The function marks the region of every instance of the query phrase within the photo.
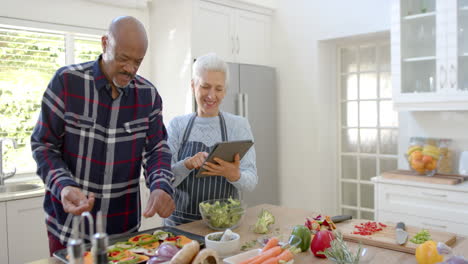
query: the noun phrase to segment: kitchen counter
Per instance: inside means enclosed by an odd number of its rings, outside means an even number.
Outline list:
[[[241,237],[241,245],[249,241],[256,240],[260,235],[256,234],[251,231],[251,227],[255,222],[258,215],[262,208],[270,210],[276,216],[276,222],[273,226],[272,230],[278,230],[279,233],[289,235],[295,225],[304,223],[306,217],[314,216],[317,214],[301,209],[295,209],[265,204],[253,207],[248,209],[242,225],[232,231],[239,233]],[[410,263],[416,263],[414,255],[365,245],[362,246],[369,248],[371,252],[374,256],[370,263],[384,263],[388,264],[395,263],[401,264]],[[214,231],[210,229],[201,221],[198,221],[182,225],[177,228],[201,235],[205,235]],[[298,264],[313,263],[333,263],[326,259],[320,259],[315,257],[309,251],[297,254],[294,263]],[[455,252],[468,258],[468,240],[463,237],[457,237],[457,241],[453,248]],[[49,258],[33,262],[30,264],[60,264],[61,262],[53,258]],[[350,242],[346,242],[354,248],[356,248],[357,244]]]
[[[5,183],[7,185],[11,184],[20,183],[37,184],[42,186],[43,187],[37,189],[31,190],[12,193],[0,193],[0,202],[2,202],[14,200],[25,199],[44,196],[45,191],[45,187],[41,179],[37,176],[32,176],[34,177],[21,177],[8,179]]]
[[[468,192],[468,181],[463,182],[463,183],[452,185],[442,184],[438,184],[422,182],[408,180],[388,179],[381,176],[379,176],[371,178],[371,181],[375,183],[389,183],[397,185],[407,186],[411,186],[425,188],[430,188],[434,189],[447,190],[461,192]]]

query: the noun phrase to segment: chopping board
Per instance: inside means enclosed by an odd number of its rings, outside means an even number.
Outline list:
[[[419,175],[413,171],[403,170],[397,170],[393,171],[383,172],[382,175],[383,178],[392,179],[402,180],[406,180],[430,183],[437,184],[442,184],[453,185],[458,184],[464,182],[467,178],[466,176],[454,174],[436,174],[433,176],[429,176]]]
[[[408,233],[408,240],[406,244],[402,245],[398,245],[395,240],[395,223],[383,222],[388,227],[383,227],[383,230],[375,233],[369,236],[364,236],[357,234],[353,234],[353,232],[358,230],[354,226],[368,221],[370,220],[358,219],[352,219],[337,224],[337,229],[341,231],[345,240],[364,244],[382,248],[414,254],[416,249],[419,245],[408,241],[417,233],[423,229],[421,228],[406,225],[406,230]],[[456,241],[456,234],[440,231],[432,230],[428,229],[431,236],[431,239],[437,242],[442,242],[449,246],[453,245]]]

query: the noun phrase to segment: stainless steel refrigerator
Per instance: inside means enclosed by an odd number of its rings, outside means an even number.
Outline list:
[[[228,112],[248,118],[253,134],[256,153],[256,160],[258,179],[258,184],[253,192],[243,192],[242,195],[248,206],[252,206],[264,203],[279,204],[278,153],[277,99],[276,76],[275,69],[270,67],[254,65],[229,63],[230,77],[226,95],[220,107],[222,111]]]

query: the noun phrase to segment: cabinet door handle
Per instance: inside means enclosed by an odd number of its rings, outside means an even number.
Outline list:
[[[446,229],[448,227],[444,225],[436,225],[429,223],[423,222],[420,224],[427,226],[438,228],[442,229]]]
[[[244,115],[244,109],[243,94],[241,93],[240,92],[237,96],[237,104],[238,112],[237,114],[243,117]]]
[[[456,87],[456,81],[457,83],[456,78],[457,78],[456,74],[456,70],[454,64],[451,64],[450,67],[450,74],[451,72],[450,76],[452,77],[450,83],[450,88],[451,88],[455,89]]]
[[[231,54],[234,54],[235,50],[235,45],[234,36],[233,37],[232,35],[231,40],[232,45]]]
[[[244,93],[244,101],[243,99],[244,107],[244,117],[248,119],[249,112],[248,107],[248,94],[246,93]]]
[[[430,193],[422,192],[423,195],[428,196],[436,197],[440,197],[444,198],[448,196],[445,194],[434,194]]]
[[[240,50],[240,43],[239,36],[237,36],[237,54],[239,54]]]
[[[442,64],[440,67],[440,88],[443,89],[444,89],[445,84],[447,81],[447,71],[446,71],[444,66]],[[444,76],[444,78],[441,77]]]

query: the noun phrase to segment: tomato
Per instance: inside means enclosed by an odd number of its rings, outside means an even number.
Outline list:
[[[325,258],[326,256],[317,252],[323,251],[331,246],[329,245],[334,238],[334,237],[332,232],[328,230],[322,230],[318,232],[317,232],[312,241],[310,247],[312,252],[316,257]]]

